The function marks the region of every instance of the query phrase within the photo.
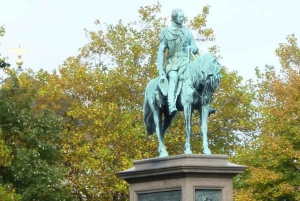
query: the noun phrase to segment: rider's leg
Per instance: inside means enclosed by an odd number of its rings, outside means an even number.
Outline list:
[[[177,83],[178,75],[177,71],[169,71],[168,75],[169,79],[169,82],[168,97],[169,113],[172,114],[176,112],[177,110],[175,104],[176,104],[175,101],[175,94]]]

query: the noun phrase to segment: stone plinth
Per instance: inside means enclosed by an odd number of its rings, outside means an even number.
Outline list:
[[[186,155],[179,155],[162,158],[154,158],[134,161],[134,167],[125,171],[119,172],[117,175],[129,183],[130,195],[130,201],[201,201],[199,200],[229,201],[233,201],[233,191],[232,178],[236,175],[245,171],[246,166],[238,165],[229,162],[227,155],[202,155],[188,154]]]

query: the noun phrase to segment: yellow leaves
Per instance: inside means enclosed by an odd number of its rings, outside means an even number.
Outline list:
[[[256,199],[254,199],[253,194],[253,190],[251,189],[242,189],[240,190],[234,189],[234,201],[256,201]]]
[[[190,21],[190,25],[193,29],[197,29],[202,30],[200,29],[203,29],[201,28],[206,26],[206,18],[209,13],[209,9],[210,7],[208,5],[203,7],[202,14],[199,14],[196,16]]]
[[[210,6],[207,5],[203,7],[203,11],[202,11],[204,15],[210,14],[209,13]]]
[[[262,133],[255,142],[253,142],[250,150],[247,146],[245,149],[238,150],[235,160],[239,159],[240,164],[248,165],[248,170],[245,174],[240,176],[244,179],[239,179],[240,183],[235,184],[239,187],[237,192],[251,191],[253,196],[256,200],[275,199],[282,197],[292,197],[296,196],[295,189],[299,180],[299,176],[295,170],[297,167],[297,161],[299,161],[299,151],[294,149],[291,141],[282,136],[277,136],[273,134]]]
[[[289,35],[287,38],[287,42],[289,43],[285,44],[281,43],[276,51],[277,56],[279,56],[281,65],[282,65],[282,73],[287,74],[289,74],[291,70],[296,70],[297,73],[298,72],[300,63],[299,52],[300,52],[299,49],[297,42],[297,38],[295,38],[295,35]]]
[[[199,14],[190,21],[190,27],[197,30],[201,30],[203,29],[201,28],[206,26],[206,16],[202,14],[203,15]]]
[[[299,86],[300,78],[299,69],[300,65],[299,48],[297,44],[297,39],[293,36],[288,36],[286,44],[280,44],[276,52],[279,57],[282,67],[279,75],[277,74],[273,66],[266,66],[265,73],[257,72],[258,82],[256,86],[257,90],[257,102],[260,106],[260,114],[261,118],[260,135],[254,143],[246,161],[250,167],[251,176],[246,180],[253,185],[247,189],[252,188],[256,199],[261,200],[268,199],[289,198],[294,201],[298,195],[294,188],[298,188],[300,177],[298,171],[299,167],[300,153],[299,146],[300,141],[299,134],[299,120],[300,112],[299,108],[300,100]]]
[[[274,196],[277,197],[281,197],[279,196],[291,194],[295,191],[295,187],[289,184],[290,183],[282,182],[284,183],[280,183],[278,187],[278,191],[274,192]]]
[[[137,117],[137,108],[131,106],[136,103],[131,103],[130,96],[127,95],[128,91],[123,91],[123,87],[130,87],[128,82],[124,79],[124,75],[114,72],[105,75],[95,69],[90,69],[77,63],[79,61],[70,58],[63,68],[60,69],[61,75],[55,79],[48,79],[48,83],[43,90],[44,96],[49,98],[53,104],[59,107],[64,107],[61,101],[52,96],[53,87],[60,89],[56,96],[65,96],[69,102],[65,115],[68,130],[64,140],[64,144],[65,159],[70,166],[71,182],[75,184],[81,190],[90,195],[99,196],[99,190],[102,196],[109,196],[115,192],[127,190],[127,184],[115,177],[115,173],[128,168],[131,166],[132,158],[143,157],[143,151],[139,147],[140,140],[135,136],[141,131],[142,122],[140,117]],[[138,97],[131,96],[132,100],[136,100]],[[139,119],[139,123],[133,122]]]
[[[279,161],[286,160],[291,160],[295,155],[295,150],[294,150],[291,142],[283,137],[279,136],[270,135],[262,134],[261,139],[260,137],[261,142],[259,142],[260,150],[260,158],[264,159],[265,160],[269,162],[265,164],[269,166],[269,167],[273,166],[273,167],[279,164]]]
[[[155,14],[159,13],[161,10],[161,6],[158,1],[156,5],[140,7],[141,8],[137,11],[140,13],[140,17],[142,21],[146,22],[150,22],[154,20],[155,18],[154,19]]]
[[[284,174],[280,172],[270,170],[270,169],[258,167],[250,166],[249,170],[252,176],[245,178],[241,181],[245,184],[244,188],[237,189],[234,191],[235,195],[235,200],[255,200],[276,199],[286,196],[291,196],[294,192],[294,186],[289,183],[284,181]]]
[[[196,16],[191,20],[190,21],[188,26],[192,29],[197,31],[198,35],[198,36],[196,39],[196,41],[214,41],[215,39],[215,37],[213,33],[213,29],[209,28],[206,27],[207,17],[207,16],[209,13],[209,6],[204,6],[203,9],[203,13]],[[217,49],[212,47],[211,47],[211,49]],[[216,53],[215,51],[214,53]]]
[[[247,181],[253,185],[265,184],[269,183],[273,183],[282,178],[282,174],[280,173],[276,173],[273,171],[268,170],[270,169],[261,168],[249,167],[249,169],[251,172],[251,176],[252,176],[250,180]]]

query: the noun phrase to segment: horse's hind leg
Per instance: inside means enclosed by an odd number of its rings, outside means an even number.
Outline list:
[[[164,135],[162,131],[162,118],[158,111],[154,111],[156,112],[153,112],[154,121],[156,126],[156,132],[158,139],[159,144],[158,151],[159,153],[159,157],[164,157],[168,156],[168,153],[165,147],[164,140]]]
[[[209,104],[205,104],[207,105],[203,105],[201,109],[201,128],[203,141],[202,146],[203,144],[203,153],[206,154],[211,154],[211,152],[208,146],[207,132],[208,130],[207,124],[209,112],[210,106]]]
[[[173,122],[175,117],[175,114],[169,115],[168,111],[166,114],[165,112],[165,117],[163,123],[162,130],[163,136],[164,136],[167,130]]]

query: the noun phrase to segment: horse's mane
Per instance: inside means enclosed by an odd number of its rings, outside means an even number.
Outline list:
[[[196,87],[205,82],[209,75],[210,76],[211,75],[212,80],[218,79],[219,80],[221,76],[220,71],[221,67],[216,58],[214,55],[208,52],[201,55],[197,57],[194,61],[190,63],[189,68],[190,74],[190,78],[194,86]]]

